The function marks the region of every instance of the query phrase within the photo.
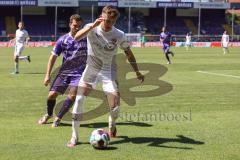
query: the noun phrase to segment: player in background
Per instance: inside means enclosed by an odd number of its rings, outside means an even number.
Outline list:
[[[162,31],[160,35],[160,41],[163,45],[163,50],[165,54],[166,58],[168,62],[168,64],[171,64],[172,63],[169,56],[170,53],[173,57],[174,55],[172,51],[170,51],[171,41],[171,33],[169,32],[168,31],[166,27],[162,27]]]
[[[63,94],[68,87],[69,92],[67,97],[64,102],[59,112],[53,122],[52,127],[58,127],[62,118],[72,105],[75,100],[76,95],[79,81],[81,77],[86,65],[87,53],[87,43],[86,38],[79,41],[75,41],[74,38],[75,35],[80,28],[84,20],[77,14],[75,14],[70,17],[69,28],[70,26],[70,32],[66,34],[59,38],[49,58],[46,75],[45,74],[44,85],[47,86],[50,82],[50,77],[52,69],[58,56],[62,54],[63,58],[63,62],[58,74],[53,82],[48,95],[47,102],[47,113],[37,122],[40,124],[46,124],[49,119],[53,116],[53,112],[56,100],[59,94]]]
[[[21,56],[22,51],[23,52],[25,45],[27,45],[29,40],[30,40],[29,34],[28,33],[24,28],[24,22],[20,21],[18,24],[18,29],[17,29],[15,34],[15,38],[10,41],[10,43],[14,42],[15,41],[14,59],[15,67],[15,71],[11,74],[19,74],[19,60],[28,60],[26,61],[31,62],[29,54],[28,56]]]
[[[140,44],[141,42],[141,47],[145,47],[146,39],[144,33],[141,33]]]
[[[229,53],[228,44],[229,46],[229,34],[228,36],[227,31],[224,31],[223,36],[222,34],[221,45],[223,49],[223,54]]]
[[[77,145],[78,139],[78,131],[83,111],[84,102],[89,93],[96,85],[96,81],[101,81],[102,83],[103,90],[105,93],[109,104],[109,108],[110,112],[108,122],[109,120],[109,133],[111,137],[115,137],[117,132],[116,127],[116,119],[118,118],[120,106],[120,95],[118,90],[117,75],[117,69],[116,60],[117,50],[119,46],[125,53],[132,67],[135,72],[138,79],[142,82],[144,81],[144,77],[139,71],[137,63],[135,58],[131,50],[128,42],[124,33],[120,30],[114,27],[114,25],[119,16],[119,11],[115,8],[111,6],[105,6],[102,11],[100,18],[96,19],[94,23],[87,24],[84,28],[77,33],[75,37],[76,40],[82,39],[83,37],[87,36],[88,42],[88,54],[87,65],[82,77],[80,81],[77,96],[73,108],[72,135],[70,140],[67,145],[69,147],[73,147]]]
[[[191,37],[190,33],[187,33],[186,37],[186,41],[185,43],[186,51],[187,49],[188,51],[191,46]]]

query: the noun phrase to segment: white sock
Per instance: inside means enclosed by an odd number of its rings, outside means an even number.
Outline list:
[[[28,56],[21,56],[20,55],[19,60],[27,60],[28,58]]]
[[[121,107],[117,106],[116,107],[111,110],[110,109],[109,122],[109,128],[110,128],[116,125],[116,119],[118,118],[120,110],[120,108]]]
[[[78,139],[78,129],[80,125],[81,115],[83,113],[83,109],[84,103],[86,97],[82,95],[77,95],[74,103],[73,108],[72,115],[73,113],[72,128],[72,138],[74,138]]]

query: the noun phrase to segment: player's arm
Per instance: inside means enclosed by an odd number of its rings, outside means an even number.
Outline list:
[[[139,81],[140,80],[142,83],[144,80],[144,75],[142,75],[139,71],[139,69],[134,55],[130,48],[128,48],[124,50],[125,53],[127,57],[129,62],[131,65],[133,69],[136,73],[136,75]]]
[[[223,46],[223,37],[222,35],[221,42],[221,46]]]
[[[99,25],[100,25],[100,23],[105,19],[101,18],[97,18],[99,19],[96,19],[94,23],[87,25],[85,25],[87,26],[77,32],[74,38],[74,39],[78,41],[82,39],[87,36],[87,35],[91,30]]]
[[[16,37],[12,39],[8,42],[12,43],[16,41]]]
[[[50,82],[50,77],[52,70],[53,67],[56,61],[57,57],[57,55],[52,54],[49,58],[47,66],[47,69],[44,81],[44,85],[47,86]]]
[[[160,36],[160,42],[163,43],[163,39],[164,40],[162,36]]]
[[[30,37],[29,36],[26,38],[25,45],[28,45],[29,40],[30,42]]]
[[[48,61],[46,75],[45,74],[44,85],[47,86],[50,82],[51,74],[52,70],[57,58],[62,52],[63,51],[62,46],[62,39],[60,38],[56,43],[56,44],[53,49],[53,51],[52,51]]]

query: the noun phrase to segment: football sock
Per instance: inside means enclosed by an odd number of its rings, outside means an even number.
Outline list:
[[[109,122],[109,126],[110,128],[114,126],[115,126],[115,122],[119,115],[120,109],[120,107],[118,106],[114,107],[116,108],[110,109]]]
[[[170,59],[168,53],[169,52],[165,53],[166,58],[168,61],[169,63],[170,61]]]
[[[63,119],[62,118],[68,111],[71,107],[74,101],[73,101],[67,97],[62,106],[57,116],[59,119]]]
[[[80,125],[81,115],[82,112],[83,114],[83,110],[84,102],[86,97],[83,95],[77,95],[76,100],[75,98],[75,102],[73,106],[73,112],[72,110],[73,115],[72,126],[72,137],[76,138],[77,140],[78,138],[78,129]]]
[[[56,103],[56,100],[54,100],[48,99],[47,102],[47,114],[50,116],[54,115],[53,114],[53,110]]]

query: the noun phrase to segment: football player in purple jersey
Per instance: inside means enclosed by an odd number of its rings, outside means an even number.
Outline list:
[[[72,105],[74,103],[77,92],[78,84],[83,72],[85,68],[87,56],[87,42],[86,38],[78,41],[74,40],[75,35],[82,26],[83,20],[78,14],[75,14],[70,17],[69,28],[70,26],[70,32],[60,37],[57,41],[49,58],[47,69],[44,81],[44,85],[47,86],[50,82],[50,77],[53,67],[58,56],[63,55],[62,65],[55,79],[52,84],[48,95],[47,102],[47,112],[40,120],[39,118],[38,124],[46,124],[49,119],[53,116],[54,107],[56,103],[56,99],[59,94],[63,94],[68,89],[69,93],[62,106],[59,112],[53,122],[52,127],[58,127],[63,116],[67,113],[69,109]]]
[[[174,56],[173,52],[170,51],[171,41],[171,33],[169,32],[168,31],[166,27],[164,27],[163,26],[162,31],[160,35],[160,42],[162,42],[163,46],[163,50],[165,54],[166,58],[168,62],[168,64],[171,64],[172,63],[169,56],[170,53],[173,57]]]

